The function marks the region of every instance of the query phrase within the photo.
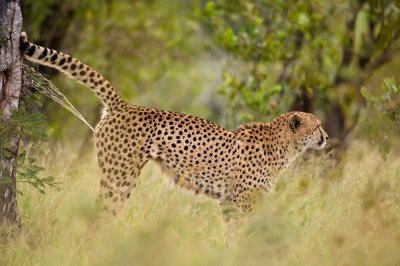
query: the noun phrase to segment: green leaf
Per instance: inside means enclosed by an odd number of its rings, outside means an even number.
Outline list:
[[[373,95],[369,93],[369,92],[365,87],[361,87],[361,90],[360,91],[362,96],[368,101],[373,101],[374,99]]]
[[[238,38],[234,32],[232,28],[227,28],[224,33],[223,35],[223,39],[225,43],[228,47],[233,47],[237,45],[238,39]]]

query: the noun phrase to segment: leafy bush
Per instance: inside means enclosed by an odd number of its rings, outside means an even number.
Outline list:
[[[31,145],[46,138],[46,117],[42,114],[32,112],[29,107],[40,104],[38,94],[32,94],[26,96],[20,104],[19,108],[13,112],[9,120],[0,120],[0,135],[2,136],[0,140],[0,156],[4,156],[5,158],[13,156],[11,153],[10,147],[12,140],[18,138],[30,142]],[[16,177],[18,182],[28,183],[37,189],[39,192],[44,193],[46,186],[49,186],[60,190],[59,182],[56,181],[54,177],[49,176],[45,177],[41,177],[41,173],[45,169],[37,164],[37,160],[33,157],[29,156],[28,152],[21,147],[17,156],[16,165],[17,173]],[[4,178],[1,182],[10,182],[11,178]],[[21,190],[16,190],[21,194],[22,194]]]
[[[207,2],[201,13],[203,24],[216,44],[240,63],[241,68],[230,66],[224,75],[224,84],[220,90],[228,99],[237,120],[256,120],[270,118],[281,112],[295,109],[300,111],[315,112],[325,120],[331,119],[331,127],[336,126],[330,133],[343,138],[357,122],[358,114],[363,106],[363,100],[360,96],[360,88],[375,71],[389,62],[400,52],[400,29],[398,25],[400,18],[400,10],[396,1],[386,1],[379,4],[375,1],[344,1],[338,2],[314,0],[310,1],[217,0]]]
[[[394,78],[388,78],[383,81],[379,91],[376,95],[371,93],[364,87],[362,88],[361,92],[367,101],[369,108],[365,109],[364,119],[360,123],[360,133],[365,137],[366,137],[379,147],[379,151],[384,159],[386,159],[388,153],[389,153],[394,136],[399,136],[400,132],[400,88]]]

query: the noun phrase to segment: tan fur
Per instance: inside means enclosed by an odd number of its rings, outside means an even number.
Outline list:
[[[267,123],[257,123],[240,126],[235,130],[228,130],[206,120],[188,115],[132,105],[125,102],[107,80],[91,68],[68,55],[30,43],[23,36],[20,47],[28,60],[55,68],[87,85],[99,96],[107,109],[96,128],[95,139],[98,161],[103,174],[101,179],[99,196],[101,197],[106,210],[116,214],[130,196],[144,165],[150,160],[157,162],[171,175],[175,183],[182,187],[204,194],[219,201],[221,205],[228,206],[245,212],[250,210],[254,201],[252,194],[263,194],[272,188],[281,172],[287,168],[299,155],[309,148],[316,149],[323,148],[328,137],[322,128],[320,120],[312,114],[297,112],[286,113]]]

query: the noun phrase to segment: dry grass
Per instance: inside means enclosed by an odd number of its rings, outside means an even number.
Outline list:
[[[239,234],[238,239],[225,246],[222,223],[218,207],[215,202],[167,186],[160,170],[152,165],[148,165],[142,175],[140,183],[123,214],[118,218],[104,222],[99,229],[94,229],[93,225],[95,212],[94,203],[97,191],[99,173],[93,155],[78,165],[65,165],[66,160],[48,166],[50,174],[56,174],[63,183],[62,192],[48,191],[46,195],[41,195],[27,187],[22,188],[25,196],[18,198],[25,225],[21,235],[0,250],[0,265],[400,265],[400,158],[394,155],[384,162],[376,151],[362,143],[354,143],[345,155],[341,165],[336,165],[326,156],[314,156],[298,161],[279,181],[274,192],[267,195],[257,210],[251,214]],[[64,158],[61,151],[57,158]]]

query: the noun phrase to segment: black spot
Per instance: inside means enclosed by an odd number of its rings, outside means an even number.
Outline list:
[[[70,66],[71,70],[75,70],[76,68],[76,64],[73,64]]]
[[[63,57],[59,62],[59,64],[60,66],[64,64],[66,61],[65,57],[64,59]]]
[[[45,47],[42,53],[38,58],[39,60],[44,58],[47,54],[48,53],[48,49],[46,48]]]
[[[27,49],[30,48],[30,43],[21,37],[20,46],[20,48],[22,52],[26,52]]]
[[[87,73],[85,71],[81,71],[80,74],[82,76],[83,76]]]
[[[32,46],[31,45],[26,53],[28,56],[32,56],[34,53],[36,49],[36,47],[37,46],[33,45]]]
[[[58,54],[54,54],[51,58],[52,63],[53,62],[56,61],[58,56],[56,55]]]

